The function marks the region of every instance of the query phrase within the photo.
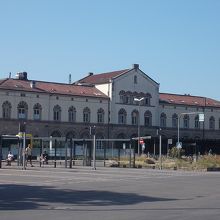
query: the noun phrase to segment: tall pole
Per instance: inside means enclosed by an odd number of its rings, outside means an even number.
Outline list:
[[[73,141],[71,136],[70,143],[70,161],[69,168],[72,168],[72,152],[73,148],[72,150]]]
[[[138,157],[140,154],[140,100],[139,102],[139,108],[138,121]]]
[[[23,168],[21,169],[25,170],[26,168],[26,152],[24,151],[26,151],[25,147],[26,143],[26,134],[27,133],[23,132]]]
[[[138,157],[140,154],[140,105],[142,100],[144,100],[144,97],[140,97],[142,98],[134,98],[134,102],[135,101],[139,103],[138,112],[139,110],[138,117],[138,146],[137,144],[138,148]]]
[[[155,158],[156,148],[155,137],[154,139],[154,156]]]
[[[96,133],[96,127],[95,126],[91,126],[90,129],[90,135],[94,136],[93,137],[93,169],[96,170],[96,135],[95,137]]]
[[[180,121],[180,115],[178,115],[178,137],[177,142],[179,146],[179,133]]]
[[[54,161],[54,168],[56,168],[56,163],[57,149],[57,139],[55,139],[55,148]]]
[[[65,142],[65,168],[67,168],[67,153],[68,143],[68,139],[66,137]]]
[[[108,84],[108,116],[107,131],[107,140],[108,138],[107,144],[107,148],[110,149],[110,144],[109,140],[110,136],[110,127],[109,129],[110,123],[110,87],[111,79]],[[104,168],[106,165],[106,143],[104,146]]]
[[[205,124],[203,121],[203,125],[202,138],[204,142],[205,136]],[[203,113],[204,114],[205,114],[206,104],[206,96],[204,99]]]
[[[95,137],[95,132],[93,135],[93,169],[96,170],[96,147],[95,140],[96,142]]]
[[[159,165],[161,171],[162,169],[162,143],[161,134],[159,134]]]

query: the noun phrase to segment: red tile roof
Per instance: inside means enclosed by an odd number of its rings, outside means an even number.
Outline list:
[[[180,105],[198,106],[206,107],[204,106],[211,107],[220,107],[220,101],[215,100],[210,98],[196,96],[186,95],[171,94],[165,93],[160,93],[160,102],[163,103],[173,104]]]
[[[110,72],[98,74],[92,75],[90,75],[76,82],[77,83],[95,84],[99,84],[108,83],[111,79],[119,76],[124,74],[130,70],[131,69],[124,69],[126,70],[122,70]]]
[[[0,89],[15,90],[23,91],[36,92],[41,92],[46,93],[67,95],[80,96],[96,97],[103,98],[108,98],[105,94],[100,91],[93,86],[81,86],[69,84],[55,83],[51,82],[35,81],[35,87],[33,88],[32,89],[30,85],[32,81],[30,80],[25,80],[13,79],[11,78],[4,81],[0,81]]]

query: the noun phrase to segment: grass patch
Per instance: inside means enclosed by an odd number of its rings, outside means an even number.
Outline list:
[[[220,156],[218,155],[202,155],[204,156],[199,156],[197,159],[190,157],[173,158],[165,157],[162,158],[162,168],[165,169],[176,169],[189,170],[187,171],[194,170],[207,170],[207,168],[219,168],[220,166]],[[149,158],[145,155],[141,155],[143,156],[136,157],[135,163],[136,167],[140,166],[144,168],[159,168],[159,159]],[[129,159],[126,157],[122,157],[121,156],[120,161],[114,160],[116,161],[121,165],[119,166],[129,167]],[[133,157],[131,163],[132,165],[133,163]]]

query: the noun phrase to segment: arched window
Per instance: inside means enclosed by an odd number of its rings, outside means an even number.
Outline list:
[[[177,128],[178,126],[178,115],[177,114],[173,114],[172,117],[172,126],[173,128]]]
[[[69,131],[66,135],[66,139],[69,139],[77,137],[76,136],[74,132],[73,131]]]
[[[125,93],[124,102],[125,104],[129,104],[133,103],[133,97],[132,92],[129,91]]]
[[[122,145],[123,147],[124,142],[120,140],[121,141],[116,141],[115,143],[115,147],[119,149],[121,148]],[[116,137],[116,139],[125,139],[126,138],[126,134],[122,133],[119,133]]]
[[[146,106],[150,106],[151,104],[151,99],[152,97],[150,93],[147,93],[145,99],[145,104]]]
[[[100,133],[99,133],[97,134],[96,135],[96,140],[97,138],[96,144],[96,148],[97,150],[101,150],[104,149],[104,144],[106,143],[99,139],[104,139],[104,135]]]
[[[121,124],[126,124],[126,118],[127,114],[125,110],[126,109],[120,109],[118,113],[118,123]]]
[[[97,112],[97,122],[100,123],[104,123],[104,111],[101,107]]]
[[[59,105],[55,105],[57,106],[54,106],[53,111],[53,117],[54,121],[61,121],[61,107]]]
[[[137,125],[139,120],[139,112],[136,110],[135,110],[131,113],[132,125]]]
[[[160,120],[160,126],[162,127],[166,127],[166,121],[167,117],[165,113],[161,113]]]
[[[80,139],[89,139],[91,136],[89,130],[88,129],[84,131],[80,134]]]
[[[27,119],[28,111],[28,106],[26,102],[22,101],[18,104],[17,111],[18,109],[18,119]]]
[[[36,120],[40,120],[41,118],[42,108],[40,104],[38,103],[36,103],[33,108],[33,119]]]
[[[199,124],[200,126],[199,121],[199,116],[197,116],[199,115],[195,116],[194,123],[195,121],[195,129],[199,129]]]
[[[74,106],[70,106],[72,107],[69,107],[68,112],[68,121],[71,122],[76,122],[76,110]]]
[[[83,114],[83,122],[85,123],[89,123],[90,121],[90,110],[87,106],[85,109],[84,107]]]
[[[11,117],[11,109],[12,107],[10,102],[6,101],[2,104],[2,118],[6,119],[10,119]]]
[[[122,89],[119,93],[120,99],[120,103],[124,103],[125,101],[125,91],[123,90]]]
[[[146,127],[148,127],[152,126],[152,113],[150,111],[146,111],[144,115],[144,122]]]
[[[183,120],[183,128],[189,128],[189,115],[184,115]]]
[[[55,137],[61,137],[61,132],[57,130],[56,130],[52,132],[50,136]]]
[[[209,129],[210,129],[214,130],[215,128],[215,119],[212,115],[209,120]]]

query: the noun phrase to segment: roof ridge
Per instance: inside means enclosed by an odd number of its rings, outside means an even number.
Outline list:
[[[109,72],[93,74],[92,75],[88,75],[83,78],[82,78],[72,84],[80,84],[78,83],[86,84],[84,83],[93,84],[105,83],[107,82],[111,79],[117,78],[118,77],[126,73],[132,69],[124,69],[122,70],[117,70]]]
[[[209,98],[204,96],[199,96],[188,94],[179,94],[171,93],[159,92],[159,94],[169,95],[182,96],[187,97],[191,97],[204,98]]]
[[[0,81],[0,85],[1,85],[10,78],[6,78],[1,80]]]
[[[118,72],[123,72],[123,73],[128,71],[132,69],[123,69],[121,70],[116,70],[108,72],[100,73],[94,75],[108,74]]]

